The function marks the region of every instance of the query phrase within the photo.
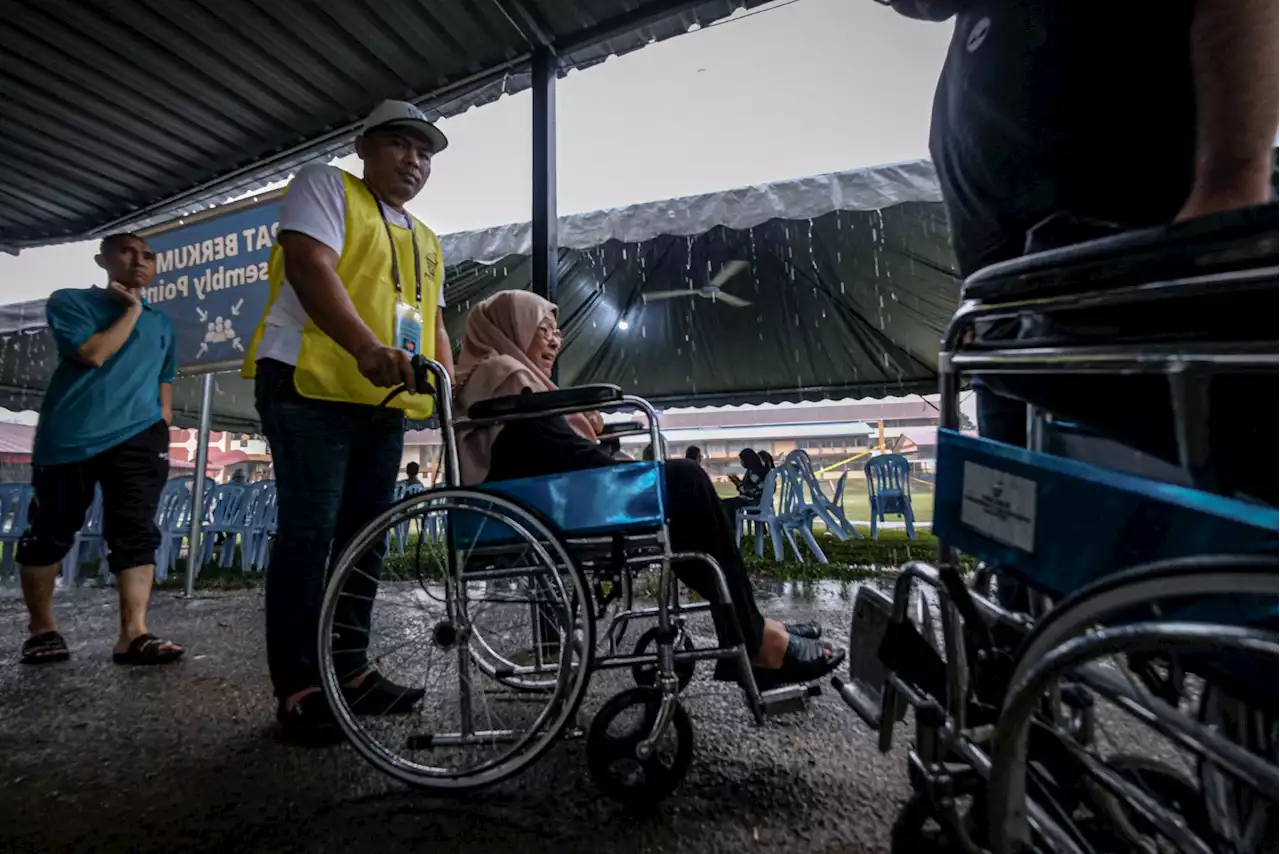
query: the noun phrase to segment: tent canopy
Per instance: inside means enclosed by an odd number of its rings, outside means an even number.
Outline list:
[[[562,385],[614,382],[661,405],[707,405],[927,393],[936,390],[938,341],[955,307],[959,286],[935,175],[928,161],[915,161],[562,217],[560,223],[558,304],[566,341],[560,364]],[[446,260],[446,323],[456,346],[463,338],[467,311],[479,300],[502,290],[530,287],[530,224],[519,223],[442,237]],[[57,357],[44,322],[43,300],[0,308],[0,405],[17,410],[37,408]],[[250,384],[232,373],[217,374],[213,423],[217,429],[252,431],[258,428]],[[747,261],[747,268],[724,284],[724,291],[752,302],[740,308],[694,295],[645,304],[643,293],[699,289],[730,260]],[[180,425],[195,426],[200,397],[198,377],[182,377],[175,385],[175,405]]]
[[[203,209],[287,176],[302,164],[347,154],[359,122],[384,96],[414,101],[433,117],[447,117],[529,87],[532,50],[548,50],[556,56],[558,74],[587,67],[725,17],[738,8],[760,6],[765,0],[322,0],[312,2],[232,0],[97,2],[90,0],[7,3],[0,38],[0,134],[0,249],[12,252],[25,247],[83,239],[122,228],[136,229]]]

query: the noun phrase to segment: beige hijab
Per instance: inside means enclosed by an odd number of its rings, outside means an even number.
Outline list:
[[[554,390],[558,388],[526,354],[540,325],[546,320],[556,318],[557,308],[553,303],[527,291],[504,291],[480,302],[469,312],[465,336],[456,367],[455,401],[464,415],[475,404],[492,398],[522,393],[527,389],[537,392]],[[459,430],[458,439],[460,469],[463,483],[469,485],[483,482],[489,473],[492,446],[503,425]],[[571,428],[594,442],[597,437],[585,414],[565,416]]]

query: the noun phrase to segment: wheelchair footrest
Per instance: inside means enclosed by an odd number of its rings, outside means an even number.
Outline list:
[[[821,687],[817,683],[789,685],[761,692],[762,708],[763,713],[767,716],[805,711],[810,698],[821,695]]]
[[[879,727],[881,698],[888,675],[888,670],[880,657],[880,650],[892,617],[893,603],[888,595],[865,584],[857,589],[850,631],[849,682],[838,688],[843,699],[873,727]],[[864,714],[864,710],[874,710],[874,719]],[[850,696],[857,698],[851,702]]]
[[[881,723],[880,697],[872,697],[855,682],[851,683],[845,682],[838,677],[832,677],[831,684],[845,703],[858,714],[861,719],[872,729],[878,731]]]

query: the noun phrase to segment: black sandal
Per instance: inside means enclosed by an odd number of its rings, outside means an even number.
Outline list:
[[[792,623],[785,624],[786,629],[791,636],[815,640],[822,639],[822,628],[820,624],[815,621],[804,621],[806,622]]]
[[[22,647],[21,658],[22,663],[37,665],[67,661],[70,657],[70,652],[64,638],[56,631],[50,631],[29,637]]]
[[[817,640],[792,635],[785,652],[782,667],[775,669],[753,667],[753,673],[758,690],[763,691],[789,684],[806,683],[818,680],[835,670],[845,659],[846,651],[842,649],[829,651],[826,645]]]
[[[171,642],[163,640],[152,634],[146,633],[135,638],[130,644],[126,652],[113,652],[112,660],[115,664],[139,666],[168,664],[178,660],[185,652],[185,648]],[[172,648],[165,649],[166,644]]]

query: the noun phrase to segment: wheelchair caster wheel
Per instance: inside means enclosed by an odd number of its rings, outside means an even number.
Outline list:
[[[925,792],[917,792],[904,806],[896,818],[891,831],[890,854],[949,854],[961,850],[934,818],[933,805]]]
[[[657,687],[657,665],[647,663],[632,665],[632,674],[637,687]],[[659,629],[655,626],[645,631],[638,640],[634,649],[635,656],[656,653]],[[675,664],[675,673],[678,679],[680,692],[684,690],[693,678],[695,667],[693,662]],[[682,643],[678,647],[690,652],[694,647],[692,639],[685,635]]]
[[[626,804],[654,804],[667,797],[680,783],[687,772],[693,754],[693,729],[687,714],[676,700],[669,723],[648,756],[640,759],[637,749],[650,733],[662,703],[662,694],[657,688],[631,688],[612,697],[595,716],[587,738],[587,757],[590,774],[598,787],[609,797]]]

